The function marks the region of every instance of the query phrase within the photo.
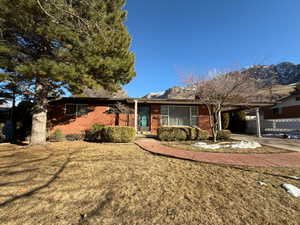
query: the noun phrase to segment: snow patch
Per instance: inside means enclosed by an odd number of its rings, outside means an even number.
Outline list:
[[[300,189],[295,186],[291,184],[283,184],[282,186],[287,192],[295,197],[300,197]]]
[[[228,148],[232,148],[249,149],[255,149],[262,146],[257,142],[251,142],[241,141],[239,142],[235,142],[231,144],[208,144],[204,142],[198,142],[194,144],[193,145],[193,146],[202,148],[207,149],[211,149]]]
[[[266,183],[261,181],[257,181],[258,184],[262,186],[267,186],[267,184]]]
[[[300,177],[294,176],[289,176],[287,177],[295,180],[300,180]]]

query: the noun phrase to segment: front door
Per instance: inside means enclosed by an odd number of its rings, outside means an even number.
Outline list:
[[[139,130],[142,131],[149,131],[150,125],[150,111],[149,106],[140,106],[139,109]]]

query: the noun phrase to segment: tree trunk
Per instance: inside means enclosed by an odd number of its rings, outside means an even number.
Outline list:
[[[37,79],[36,83],[35,108],[34,109],[32,120],[31,140],[30,144],[33,145],[42,145],[46,144],[46,137],[47,131],[46,133],[47,117],[47,106],[48,102],[47,97],[47,91],[43,83],[38,80]]]
[[[218,121],[217,117],[218,115],[216,114],[219,114],[215,111],[213,115],[214,115],[213,131],[213,141],[216,142],[217,142],[217,138],[218,130],[217,125],[218,127]]]
[[[12,127],[12,140],[11,140],[13,143],[16,142],[16,120],[15,115],[16,101],[16,97],[15,90],[13,90],[12,103],[11,115]]]

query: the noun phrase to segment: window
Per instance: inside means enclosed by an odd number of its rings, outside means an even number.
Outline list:
[[[273,108],[272,111],[273,115],[278,115],[282,114],[282,108],[280,107],[276,108]]]
[[[196,106],[184,106],[162,105],[161,108],[161,125],[164,126],[197,126],[198,124],[198,110]]]
[[[65,107],[65,114],[67,115],[71,115],[80,116],[88,113],[88,105],[82,104],[66,104]]]
[[[80,104],[78,106],[77,104],[77,109],[76,110],[77,116],[80,115],[78,116],[84,115],[88,113],[88,107],[89,106]]]
[[[74,104],[66,104],[65,109],[65,114],[68,115],[76,115],[76,105]]]

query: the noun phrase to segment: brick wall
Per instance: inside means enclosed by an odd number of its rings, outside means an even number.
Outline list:
[[[134,115],[128,115],[120,114],[118,119],[115,114],[109,114],[105,113],[108,109],[108,105],[89,105],[89,112],[86,114],[78,117],[74,116],[66,115],[64,111],[65,104],[58,104],[54,105],[51,105],[48,110],[48,126],[51,132],[59,128],[64,134],[72,134],[79,133],[85,130],[90,129],[93,124],[97,123],[107,125],[112,125],[110,126],[117,125],[124,126],[128,124],[130,126],[134,126]],[[128,122],[128,117],[130,118]]]
[[[273,115],[272,109],[270,108],[264,108],[263,111],[264,119],[273,119],[290,118],[299,118],[300,116],[300,105],[296,106],[294,106],[282,107],[282,113],[278,115]]]
[[[127,115],[121,114],[118,116],[114,114],[109,114],[105,113],[108,109],[108,105],[90,105],[88,113],[84,115],[76,117],[76,116],[65,115],[64,109],[65,105],[63,104],[56,104],[50,106],[48,112],[48,126],[51,132],[59,128],[64,134],[72,134],[79,133],[85,130],[90,129],[93,124],[97,123],[114,126],[115,125],[125,126],[130,125],[128,126],[134,127],[134,114]],[[150,119],[151,123],[150,128],[152,134],[157,134],[157,130],[160,125],[160,105],[150,105],[150,113],[151,111]],[[205,106],[199,106],[199,113],[198,126],[202,129],[207,130],[210,134],[212,133],[210,128],[209,121],[209,115],[207,110]]]
[[[199,113],[198,126],[202,129],[208,131],[209,135],[212,135],[212,131],[210,127],[209,118],[209,114],[207,109],[206,106],[202,105],[200,105],[198,109]]]
[[[160,105],[151,105],[150,108],[150,113],[151,111],[150,118],[151,122],[150,127],[151,133],[156,135],[157,134],[157,130],[160,126]]]

